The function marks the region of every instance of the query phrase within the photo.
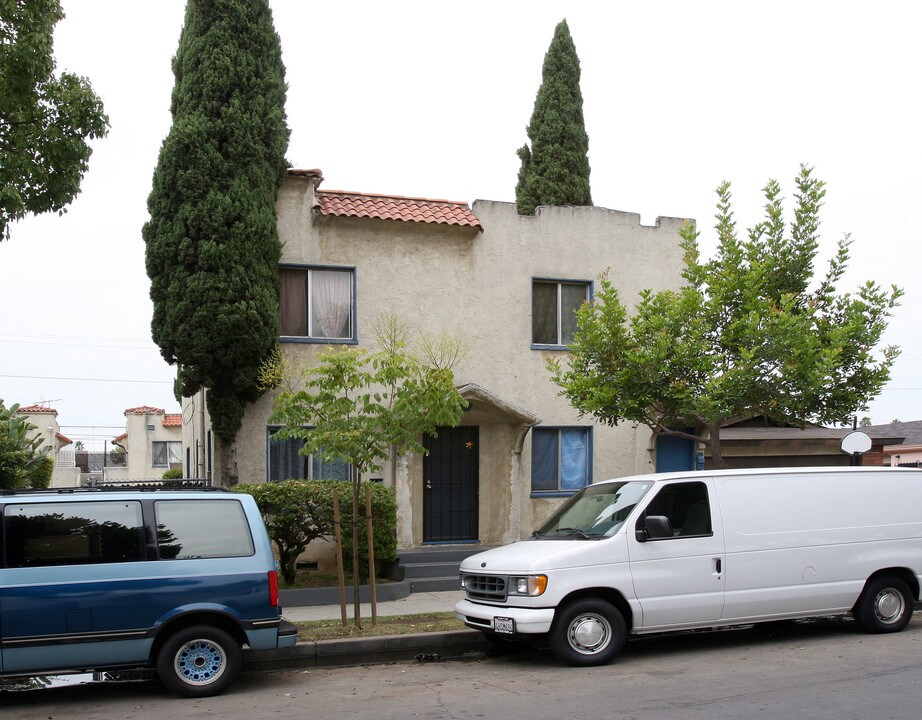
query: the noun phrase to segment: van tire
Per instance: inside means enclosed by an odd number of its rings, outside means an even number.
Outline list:
[[[889,633],[901,631],[910,622],[913,612],[913,598],[907,583],[899,577],[887,575],[874,578],[868,581],[852,611],[855,621],[862,630],[869,633]]]
[[[242,652],[238,643],[225,631],[209,625],[200,625],[181,629],[166,639],[157,656],[156,668],[161,681],[169,690],[186,697],[206,697],[216,695],[224,691],[236,677],[240,670]]]
[[[601,665],[610,662],[623,648],[626,638],[626,625],[623,617],[619,610],[606,601],[594,598],[582,598],[574,601],[566,605],[558,612],[548,638],[551,650],[557,658],[572,665],[585,666]]]

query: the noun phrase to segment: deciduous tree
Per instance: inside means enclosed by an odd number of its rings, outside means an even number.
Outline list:
[[[614,285],[604,277],[597,297],[578,311],[578,327],[569,362],[549,362],[553,379],[577,410],[610,425],[626,421],[647,425],[654,433],[687,437],[709,447],[714,467],[724,466],[719,430],[734,419],[760,415],[775,423],[801,426],[808,421],[842,425],[867,406],[888,380],[890,367],[900,351],[893,345],[876,349],[903,290],[893,286],[888,290],[869,280],[852,293],[836,291],[849,260],[850,237],[842,238],[823,278],[813,284],[824,183],[813,176],[811,168],[802,166],[798,176],[794,218],[786,234],[780,185],[772,180],[765,186],[765,219],[739,239],[733,217],[729,182],[720,185],[716,227],[719,244],[714,259],[700,259],[695,225],[690,223],[682,232],[686,285],[678,291],[642,291],[636,310],[630,316]],[[695,427],[690,434],[677,429]]]
[[[152,334],[166,362],[177,365],[177,395],[189,396],[204,387],[213,429],[220,446],[222,484],[231,485],[237,482],[235,440],[246,406],[261,395],[257,378],[258,368],[278,344],[279,268],[280,251],[275,212],[277,189],[286,170],[285,154],[289,135],[284,107],[286,91],[280,44],[267,0],[188,0],[184,25],[173,65],[172,126],[161,150],[148,203],[150,219],[143,229],[153,305]]]
[[[27,215],[54,211],[63,212],[77,195],[92,152],[88,140],[105,136],[110,125],[100,98],[95,94],[87,79],[66,71],[56,76],[52,37],[54,26],[64,17],[59,0],[0,0],[0,241],[9,237],[9,223]]]

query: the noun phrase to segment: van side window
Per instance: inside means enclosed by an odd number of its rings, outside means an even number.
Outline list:
[[[10,504],[5,506],[3,513],[5,563],[7,567],[32,567],[140,561],[144,559],[144,536],[140,502],[101,502]]]
[[[161,559],[215,558],[252,556],[255,552],[252,538],[242,506],[236,501],[186,500],[155,501],[155,511],[159,554]]]
[[[701,482],[690,482],[665,485],[647,507],[643,517],[652,515],[665,516],[670,522],[674,537],[712,535],[711,519],[706,484]],[[643,518],[641,518],[637,528],[643,527]]]

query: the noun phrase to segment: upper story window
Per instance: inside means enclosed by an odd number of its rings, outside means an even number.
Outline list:
[[[577,325],[576,311],[590,296],[590,283],[581,281],[534,280],[532,297],[533,345],[565,347],[573,342]]]
[[[296,338],[320,342],[336,342],[351,341],[355,340],[354,317],[355,274],[353,269],[332,268],[282,267],[280,271],[281,281],[280,324],[282,337],[289,339]]]
[[[170,467],[171,465],[181,463],[182,457],[181,441],[152,441],[152,467]]]

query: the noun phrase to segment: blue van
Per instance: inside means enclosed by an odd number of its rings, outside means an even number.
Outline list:
[[[152,667],[169,690],[191,698],[220,694],[239,672],[243,646],[259,650],[294,646],[297,640],[295,627],[281,618],[276,567],[264,523],[252,496],[215,490],[75,489],[40,491],[9,491],[0,493],[0,676],[42,675]]]

